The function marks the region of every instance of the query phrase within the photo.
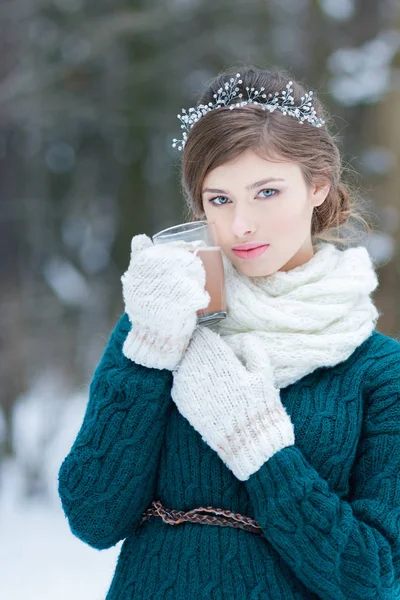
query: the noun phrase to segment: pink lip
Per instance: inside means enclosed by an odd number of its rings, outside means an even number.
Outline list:
[[[269,247],[269,245],[265,245],[261,246],[257,246],[252,249],[248,250],[243,250],[233,249],[233,252],[240,258],[244,259],[248,259],[255,258],[263,254]]]
[[[267,245],[269,245],[270,244],[252,243],[246,243],[248,244],[244,244],[238,245],[232,248],[234,251],[237,250],[251,250],[255,248]]]

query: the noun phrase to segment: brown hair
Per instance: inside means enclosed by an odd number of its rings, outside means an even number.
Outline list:
[[[296,162],[300,167],[307,184],[330,184],[330,190],[326,199],[320,206],[314,208],[311,227],[311,234],[313,245],[319,240],[349,244],[356,236],[356,229],[349,226],[351,218],[369,230],[369,225],[361,215],[360,201],[356,202],[349,185],[342,182],[343,166],[339,150],[334,136],[329,132],[327,124],[329,118],[319,100],[314,94],[313,105],[319,118],[325,120],[325,125],[318,128],[306,122],[302,123],[294,116],[283,115],[278,109],[271,113],[252,104],[232,110],[223,107],[206,113],[190,130],[183,152],[181,180],[182,190],[187,205],[186,220],[196,220],[204,218],[201,191],[204,179],[208,172],[222,164],[235,158],[246,150],[251,149],[269,160],[286,160]],[[295,104],[307,91],[286,72],[281,70],[262,70],[252,66],[225,71],[213,79],[198,100],[198,104],[215,103],[214,95],[238,69],[243,83],[237,86],[246,98],[246,86],[259,90],[263,86],[267,94],[281,93],[289,82],[293,82]],[[343,232],[343,225],[347,226],[348,235],[333,235],[332,231],[341,228],[339,234]]]

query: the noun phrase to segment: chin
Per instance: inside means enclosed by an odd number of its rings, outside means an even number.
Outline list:
[[[244,261],[234,261],[233,263],[237,270],[244,275],[251,277],[264,277],[269,276],[274,274],[278,270],[261,264],[260,261],[257,265],[257,261],[255,258],[254,260]]]

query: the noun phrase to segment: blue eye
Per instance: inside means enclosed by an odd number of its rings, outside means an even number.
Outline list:
[[[216,200],[221,199],[221,198],[226,200],[227,199],[226,197],[219,196],[209,199],[209,202],[214,205],[217,206],[222,206],[220,205],[225,204],[227,203],[218,204],[220,203],[215,203]]]
[[[265,190],[261,190],[260,193],[265,192],[273,192],[272,196],[273,195],[275,195],[275,193],[279,190],[273,189],[263,189]],[[271,197],[271,195],[269,196],[265,196],[267,197]]]
[[[276,190],[269,188],[264,189],[266,190],[262,190],[261,189],[260,194],[263,192],[271,192],[273,193],[268,196],[264,196],[264,198],[272,198],[272,196],[276,196],[274,195],[278,193],[278,190]]]

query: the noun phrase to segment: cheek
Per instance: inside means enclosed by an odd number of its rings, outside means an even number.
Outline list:
[[[229,229],[228,231],[227,225],[219,224],[218,221],[215,221],[215,225],[213,228],[213,238],[216,244],[224,248],[227,246],[231,245],[232,239],[232,234],[229,234]]]
[[[277,207],[276,211],[271,211],[269,218],[269,223],[272,227],[272,231],[289,232],[301,229],[301,226],[309,227],[312,212],[310,210],[306,201],[299,201],[297,198],[297,201],[285,203]]]
[[[209,223],[209,229],[211,238],[216,245],[223,245],[224,241],[227,237],[227,226],[226,219],[224,223],[224,221],[214,214],[212,215],[208,214],[207,219]]]

